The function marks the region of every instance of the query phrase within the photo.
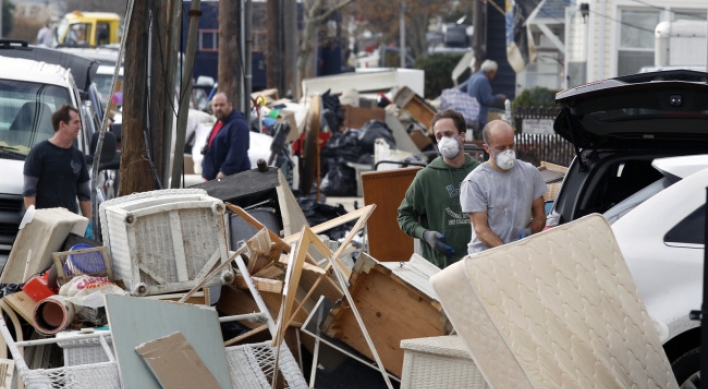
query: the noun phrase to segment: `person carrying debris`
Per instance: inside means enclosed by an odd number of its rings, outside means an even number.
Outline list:
[[[442,156],[435,159],[425,168],[417,172],[416,177],[407,190],[405,197],[398,210],[398,223],[403,232],[422,241],[421,248],[423,257],[442,269],[454,263],[464,256],[466,244],[469,240],[470,228],[468,216],[462,212],[460,205],[460,185],[463,179],[481,163],[464,152],[463,146],[465,137],[466,124],[462,115],[454,110],[445,110],[437,113],[432,121],[433,130]]]
[[[487,123],[489,107],[494,104],[506,99],[506,96],[502,94],[493,95],[490,82],[495,76],[498,69],[497,62],[490,60],[485,60],[480,67],[480,71],[472,75],[464,84],[459,87],[460,91],[465,92],[476,99],[480,106],[477,131],[474,134],[474,139],[480,139],[481,131]]]
[[[23,192],[25,208],[29,208],[33,204],[37,209],[46,208],[62,207],[78,214],[77,197],[82,216],[91,219],[90,182],[87,166],[83,153],[71,143],[76,140],[81,129],[81,123],[78,109],[68,105],[63,105],[51,115],[51,119],[54,135],[49,139],[39,143],[31,149],[25,161],[24,168],[24,183]]]
[[[218,92],[212,100],[212,110],[218,120],[212,129],[206,145],[202,150],[204,157],[202,161],[202,177],[208,181],[218,179],[250,169],[251,165],[248,155],[249,143],[249,131],[248,126],[242,113],[233,109],[232,103],[224,92]]]
[[[483,130],[484,148],[490,156],[489,160],[471,173],[462,182],[460,200],[463,212],[468,213],[472,224],[471,237],[468,247],[468,253],[472,254],[494,247],[509,243],[541,231],[546,223],[543,195],[547,192],[547,187],[538,169],[529,163],[516,159],[514,133],[513,129],[507,121],[495,120],[486,125]]]

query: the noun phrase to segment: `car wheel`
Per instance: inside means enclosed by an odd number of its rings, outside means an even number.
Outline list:
[[[691,389],[700,387],[700,360],[701,348],[697,347],[686,352],[671,362],[672,369],[674,374],[681,389]]]

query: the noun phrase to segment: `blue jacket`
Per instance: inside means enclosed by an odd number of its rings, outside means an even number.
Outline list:
[[[248,156],[249,142],[249,130],[243,114],[234,109],[229,116],[225,119],[221,128],[216,135],[202,162],[202,177],[208,180],[214,180],[220,171],[227,175],[231,175],[251,168],[250,160]]]
[[[479,120],[480,130],[487,122],[488,112],[489,106],[501,100],[500,95],[493,95],[489,80],[483,71],[479,71],[471,76],[460,88],[461,91],[466,93],[475,98],[480,105]]]

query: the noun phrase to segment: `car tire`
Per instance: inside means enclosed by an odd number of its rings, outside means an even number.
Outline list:
[[[672,369],[674,374],[681,389],[685,389],[700,388],[700,379],[698,374],[700,370],[701,347],[696,347],[690,350],[689,350],[678,357],[671,362]]]

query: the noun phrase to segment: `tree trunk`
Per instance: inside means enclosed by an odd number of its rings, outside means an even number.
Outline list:
[[[299,92],[300,86],[298,76],[298,68],[292,64],[296,64],[298,57],[298,49],[299,45],[298,38],[297,4],[296,0],[283,0],[283,12],[284,52],[284,63],[286,64],[284,74],[284,93],[294,96],[300,96]]]
[[[125,96],[131,96],[125,100],[123,108],[122,143],[122,152],[121,157],[119,195],[123,195],[155,189],[155,182],[148,161],[145,157],[145,149],[144,133],[148,119],[147,114],[147,75],[146,70],[148,47],[147,1],[136,1],[131,19],[131,24],[127,37],[124,67],[125,74],[131,76],[125,78],[123,86]]]
[[[239,0],[219,0],[219,43],[218,76],[219,91],[225,93],[233,104],[235,109],[242,111],[243,99],[242,93],[243,73],[243,61],[241,53],[241,32],[240,28],[241,8]]]
[[[280,95],[284,91],[283,73],[284,64],[283,51],[284,47],[283,42],[283,7],[281,6],[284,0],[267,0],[267,50],[266,54],[267,88],[273,88],[278,89]]]

